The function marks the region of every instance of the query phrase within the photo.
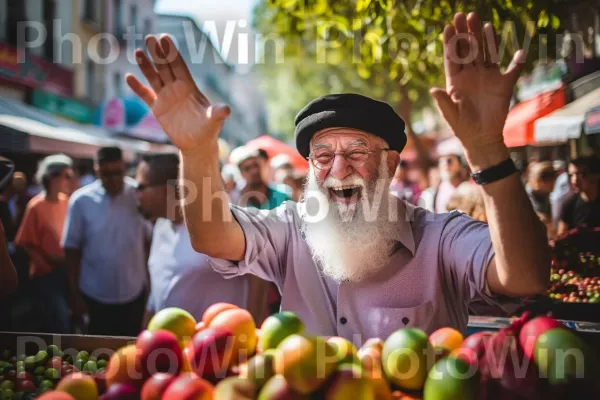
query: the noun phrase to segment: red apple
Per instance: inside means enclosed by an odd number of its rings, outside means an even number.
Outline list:
[[[205,380],[192,373],[188,373],[183,375],[182,375],[169,385],[164,394],[161,400],[211,400],[213,397],[213,388],[211,384]]]
[[[34,380],[34,376],[30,372],[24,371],[20,371],[22,372],[18,372],[16,376],[16,384],[23,381],[32,381]]]
[[[121,383],[117,383],[110,386],[104,394],[102,395],[101,400],[139,400],[139,394],[138,389],[133,386],[133,385]]]
[[[147,380],[143,386],[141,393],[141,400],[161,400],[162,397],[169,385],[177,379],[177,377],[173,375],[165,373],[155,373],[151,378]]]
[[[19,392],[36,392],[37,388],[32,380],[24,380],[20,381],[17,381],[16,386],[16,391]]]
[[[4,379],[15,383],[17,374],[16,370],[11,370],[7,372],[6,372],[4,376]]]
[[[183,355],[176,336],[172,332],[165,330],[159,330],[153,331],[145,330],[137,336],[136,346],[140,353],[140,359],[142,371],[144,376],[148,377],[157,372],[163,372],[177,375],[181,369],[183,362]]]
[[[222,379],[226,377],[227,371],[232,355],[234,339],[233,333],[229,330],[209,327],[202,330],[195,335],[185,349],[184,353],[193,372],[202,377],[209,380]]]
[[[459,358],[470,363],[474,363],[485,353],[486,347],[489,341],[493,334],[493,332],[487,331],[482,331],[471,335],[466,338],[461,345],[460,348],[455,351],[455,355]]]
[[[562,323],[552,318],[545,316],[541,316],[533,319],[524,324],[519,335],[519,342],[526,357],[527,357],[533,361],[535,345],[539,336],[549,330],[557,328],[565,328]]]

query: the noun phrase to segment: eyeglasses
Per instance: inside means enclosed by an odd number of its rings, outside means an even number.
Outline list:
[[[319,150],[306,158],[311,161],[316,168],[320,170],[329,170],[333,165],[336,155],[341,155],[345,160],[349,164],[354,168],[362,167],[367,161],[372,153],[383,151],[389,151],[392,149],[386,148],[372,150],[370,150],[366,149],[349,149],[339,152],[333,152],[325,150]]]

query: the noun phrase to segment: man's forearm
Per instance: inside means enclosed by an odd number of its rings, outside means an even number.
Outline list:
[[[181,153],[181,204],[186,225],[189,232],[192,245],[196,251],[215,257],[233,260],[239,260],[243,259],[245,247],[244,237],[241,228],[232,215],[229,205],[229,199],[222,183],[219,167],[218,152],[218,145],[216,141],[190,154]]]
[[[495,274],[490,280],[490,273],[487,278],[492,291],[502,294],[511,295],[526,295],[541,292],[546,288],[549,278],[550,256],[545,229],[535,213],[518,174],[514,175],[481,187],[493,245],[495,253]],[[467,158],[473,171],[483,170],[499,163],[506,159],[509,155],[508,149],[502,144],[479,150],[466,151]]]

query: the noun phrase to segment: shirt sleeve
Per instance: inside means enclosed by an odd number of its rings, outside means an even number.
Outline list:
[[[39,242],[40,236],[36,229],[38,225],[38,214],[35,207],[32,205],[36,203],[30,203],[26,208],[21,224],[15,238],[15,245],[19,247],[24,247],[28,246],[35,247],[41,247]]]
[[[499,298],[492,295],[487,283],[487,269],[495,254],[492,243],[488,225],[482,222],[473,219],[460,212],[453,212],[448,215],[441,233],[440,254],[441,264],[448,281],[460,299],[467,303],[477,300],[482,300],[489,304],[498,305]]]
[[[286,203],[272,210],[258,210],[254,208],[246,208],[230,205],[234,217],[240,225],[244,233],[246,244],[246,248],[244,260],[235,262],[209,257],[213,269],[226,278],[230,278],[250,273],[262,279],[273,282],[281,287],[285,274],[287,243],[293,224],[293,211],[285,205],[294,203]]]
[[[63,232],[62,245],[63,248],[69,248],[80,249],[83,243],[84,217],[83,216],[81,198],[71,198],[69,204],[67,216]]]

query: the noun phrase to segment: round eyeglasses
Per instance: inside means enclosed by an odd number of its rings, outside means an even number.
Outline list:
[[[334,152],[326,150],[318,150],[307,157],[307,159],[311,161],[315,167],[320,170],[329,170],[333,165],[336,155],[341,155],[345,160],[349,164],[354,168],[362,167],[367,161],[372,153],[383,151],[389,151],[392,149],[386,148],[382,148],[380,149],[371,150],[365,149],[349,149],[339,152]]]

